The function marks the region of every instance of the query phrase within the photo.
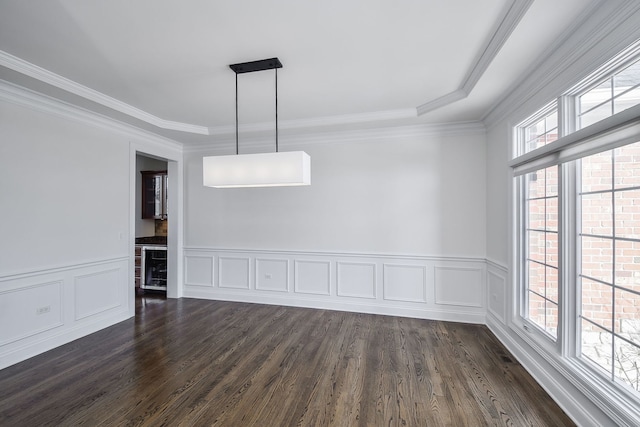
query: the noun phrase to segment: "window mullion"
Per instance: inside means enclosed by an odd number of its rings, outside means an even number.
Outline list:
[[[566,357],[575,357],[577,353],[577,346],[579,341],[577,324],[580,291],[577,285],[579,250],[577,239],[580,210],[578,204],[577,192],[579,181],[577,171],[576,162],[571,162],[560,165],[559,208],[559,261],[560,277],[559,294],[560,320],[558,330],[558,344],[560,353]],[[571,219],[576,218],[576,223]]]

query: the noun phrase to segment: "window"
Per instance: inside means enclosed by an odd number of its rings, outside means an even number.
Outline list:
[[[592,384],[592,390],[611,406],[617,405],[634,414],[628,419],[640,418],[640,41],[633,56],[629,51],[601,71],[531,116],[516,127],[517,156],[511,163],[517,190],[516,245],[518,256],[518,323],[539,346],[565,364],[577,382]],[[578,129],[573,134],[560,134],[569,129]],[[562,107],[563,115],[559,114],[557,105]]]
[[[581,165],[579,201],[581,222],[579,235],[581,252],[579,269],[580,301],[580,355],[599,368],[614,381],[620,381],[640,392],[640,142],[582,158]]]
[[[557,335],[558,317],[558,198],[558,166],[551,167],[537,170],[527,173],[523,180],[524,210],[524,219],[523,224],[524,242],[523,261],[525,266],[523,281],[526,291],[523,296],[523,316],[555,340]],[[542,109],[519,127],[519,136],[522,142],[520,151],[524,154],[558,140],[558,111],[555,102]]]
[[[578,97],[579,114],[578,112],[579,127],[582,128],[627,109],[640,103],[640,59],[620,71],[605,78],[600,80],[595,86],[581,93]]]
[[[526,220],[524,224],[524,231],[526,244],[525,251],[525,285],[526,289],[525,302],[525,317],[552,337],[556,339],[558,320],[558,192],[558,167],[554,166],[526,174],[524,178],[525,188],[525,206]]]
[[[529,124],[522,126],[523,151],[526,153],[548,144],[558,139],[558,116],[556,104],[554,102],[546,107],[532,119],[528,120]]]

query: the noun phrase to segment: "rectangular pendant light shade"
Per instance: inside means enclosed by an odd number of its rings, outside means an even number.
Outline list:
[[[301,150],[292,152],[284,152],[215,156],[203,157],[203,184],[210,187],[221,188],[262,187],[281,186],[297,186],[310,185],[310,156]]]

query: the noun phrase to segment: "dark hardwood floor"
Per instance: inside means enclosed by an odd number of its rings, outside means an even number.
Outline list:
[[[0,371],[0,426],[114,426],[133,425],[156,426],[300,426],[569,426],[573,423],[484,326],[309,309],[188,299],[164,300],[146,296],[138,299],[137,317]]]

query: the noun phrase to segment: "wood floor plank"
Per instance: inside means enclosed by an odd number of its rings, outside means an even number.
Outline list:
[[[572,422],[484,326],[334,311],[189,299],[165,300],[147,295],[137,300],[136,317],[0,371],[0,425],[17,426],[365,426],[573,426]]]

